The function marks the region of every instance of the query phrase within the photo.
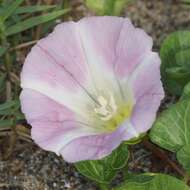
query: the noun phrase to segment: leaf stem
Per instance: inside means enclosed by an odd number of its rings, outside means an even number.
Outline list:
[[[144,147],[150,150],[154,155],[162,160],[168,164],[177,172],[182,176],[185,178],[186,174],[184,170],[181,168],[173,161],[164,153],[166,152],[160,149],[160,148],[153,144],[149,141],[145,139],[143,142]]]

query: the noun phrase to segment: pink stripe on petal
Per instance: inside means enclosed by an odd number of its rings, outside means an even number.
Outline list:
[[[120,36],[116,48],[117,60],[115,69],[118,76],[121,78],[125,77],[130,75],[141,62],[144,57],[147,53],[152,51],[152,47],[153,43],[152,38],[145,33],[142,29],[136,28],[130,23],[132,22],[127,22],[125,21],[121,30]]]
[[[148,131],[151,127],[156,118],[156,114],[158,109],[160,105],[161,99],[163,99],[163,95],[161,91],[159,95],[154,95],[155,92],[153,91],[151,92],[154,94],[150,95],[150,94],[145,95],[141,98],[139,100],[136,104],[134,108],[133,113],[131,118],[131,122],[135,129],[136,131],[137,129],[138,133],[142,133]],[[158,91],[155,93],[159,93],[159,91]]]
[[[132,75],[130,81],[131,86],[132,86],[136,102],[134,108],[131,119],[132,124],[139,133],[146,132],[152,125],[155,119],[156,115],[156,113],[160,105],[160,103],[164,96],[164,93],[161,81],[160,80],[160,60],[159,56],[155,53],[152,53],[143,61],[141,67],[140,65]]]
[[[87,60],[88,64],[94,64],[98,65],[102,68],[107,69],[107,73],[111,70],[112,73],[113,71],[113,66],[115,63],[116,53],[115,55],[116,46],[124,20],[122,17],[103,16],[105,17],[89,17],[81,19],[77,24],[78,24],[78,29],[80,33],[81,43],[83,44],[84,52],[86,55]],[[125,22],[129,22],[128,18],[127,20],[126,18]],[[105,70],[100,70],[101,73]]]
[[[46,121],[57,122],[67,120],[74,120],[76,114],[72,112],[68,109],[62,105],[59,104],[54,101],[46,96],[43,95],[35,91],[28,89],[24,89],[21,93],[20,98],[22,111],[25,115],[29,123],[36,121]]]
[[[137,102],[143,95],[148,95],[152,96],[155,90],[154,95],[158,94],[159,95],[163,95],[163,90],[160,78],[161,78],[160,71],[160,66],[161,62],[159,57],[157,53],[152,52],[148,54],[147,54],[145,58],[143,59],[141,63],[131,75],[129,79],[129,82],[133,90],[133,93]]]
[[[57,103],[53,100],[35,91],[28,89],[24,89],[21,94],[20,98],[21,100],[22,110],[26,117],[28,121],[32,126],[32,130],[31,131],[33,140],[41,147],[46,150],[54,151],[58,154],[61,149],[67,144],[71,141],[75,139],[83,136],[99,134],[93,127],[89,126],[83,122],[79,121],[77,115],[69,110],[63,106]]]
[[[63,148],[61,151],[61,153],[64,159],[68,162],[76,162],[84,160],[94,160],[101,159],[106,156],[110,154],[113,150],[119,146],[122,141],[124,137],[125,132],[124,134],[125,129],[124,127],[120,127],[119,129],[114,132],[110,134],[105,134],[90,136],[82,137],[74,140]]]
[[[42,121],[36,121],[31,123],[32,127],[31,135],[35,142],[41,147],[46,150],[52,151],[59,155],[61,150],[61,149],[74,140],[81,137],[86,136],[99,134],[97,132],[92,129],[94,128],[87,127],[73,120],[73,121],[54,122]]]
[[[34,46],[31,51],[28,55],[25,61],[23,69],[21,75],[21,84],[23,88],[28,88],[30,81],[43,82],[48,84],[49,86],[54,87],[58,86],[59,83],[61,85],[66,89],[74,92],[79,88],[77,84],[73,81],[71,76],[65,71],[63,67],[56,63],[56,59],[55,61],[48,53],[38,46]]]
[[[55,59],[57,63],[65,68],[68,72],[72,74],[72,75],[80,84],[84,84],[85,82],[88,78],[88,72],[84,54],[81,44],[80,37],[78,32],[77,25],[75,22],[66,22],[68,23],[64,23],[57,25],[53,32],[46,37],[39,41],[38,44],[41,47],[46,51]]]
[[[93,100],[92,100],[78,82],[72,79],[74,78],[65,70],[65,68],[58,64],[51,55],[40,47],[39,46],[35,46],[27,57],[21,74],[21,84],[22,88],[31,89],[40,93],[52,99],[58,103],[65,106],[71,110],[78,113],[78,114],[83,115],[83,111],[82,113],[81,110],[87,110],[86,106],[89,106],[94,104]]]
[[[112,93],[116,96],[121,99],[121,93],[118,93],[120,90],[114,68],[117,60],[116,49],[117,43],[119,39],[121,30],[124,22],[129,22],[129,20],[121,17],[105,16],[101,17],[92,17],[84,18],[77,22],[78,30],[80,35],[81,43],[86,60],[86,62],[88,65],[90,76],[90,89],[95,88],[95,95],[102,91],[106,91]]]

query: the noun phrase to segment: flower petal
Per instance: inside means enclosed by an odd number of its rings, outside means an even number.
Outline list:
[[[116,60],[116,45],[119,37],[123,22],[129,22],[129,19],[124,19],[120,17],[105,16],[103,17],[90,17],[82,19],[77,23],[84,55],[86,59],[86,63],[88,64],[89,72],[91,77],[90,81],[90,85],[95,87],[95,94],[100,93],[103,89],[105,92],[109,92],[113,93],[117,92],[116,97],[120,98],[119,88],[116,77],[114,69],[114,65]]]
[[[36,143],[42,147],[43,149],[53,151],[59,154],[60,150],[67,144],[73,140],[77,138],[89,135],[94,135],[100,133],[92,127],[88,126],[88,125],[77,120],[77,116],[72,112],[66,108],[45,96],[39,93],[28,89],[23,90],[20,98],[21,100],[22,110],[26,117],[28,122],[32,125],[32,137]]]
[[[164,96],[164,93],[160,78],[160,59],[157,53],[152,53],[146,56],[146,57],[141,64],[134,72],[130,78],[128,82],[133,89],[133,91],[136,103],[132,114],[131,122],[135,129],[140,133],[146,132],[152,125],[155,119],[156,115],[156,113],[160,105],[160,103]]]
[[[123,22],[129,22],[129,19],[124,19],[120,17],[104,17],[91,17],[82,19],[78,22],[75,23],[73,22],[64,23],[57,26],[52,34],[48,35],[48,37],[43,39],[38,42],[38,46],[40,47],[55,59],[57,63],[63,66],[80,84],[85,89],[92,94],[97,95],[104,89],[106,91],[119,91],[117,83],[115,79],[114,69],[114,65],[116,60],[116,53],[115,55],[116,44],[120,35],[120,31],[123,24]]]
[[[58,103],[65,106],[74,112],[76,112],[82,116],[80,117],[86,117],[85,110],[87,110],[87,106],[93,105],[94,103],[92,99],[88,95],[85,91],[72,77],[65,69],[65,68],[58,64],[48,53],[37,46],[35,46],[27,57],[21,74],[21,84],[22,88],[31,89],[40,93],[52,99]]]
[[[115,67],[115,71],[117,74],[119,78],[128,77],[141,62],[146,54],[152,51],[152,47],[153,43],[152,38],[145,33],[142,29],[136,28],[132,25],[132,23],[128,21],[129,22],[124,21],[123,24],[118,41],[116,45],[116,51],[117,59]]]
[[[79,138],[75,140],[74,140],[66,146],[61,150],[61,153],[64,159],[69,162],[77,162],[83,160],[93,160],[100,159],[110,154],[114,149],[118,147],[124,138],[124,134],[125,128],[121,127],[119,129],[114,132],[110,134],[106,134],[90,136]]]
[[[85,83],[89,80],[87,80],[89,76],[88,69],[85,58],[81,43],[80,36],[78,32],[78,28],[76,23],[71,21],[67,22],[57,25],[52,33],[47,36],[47,37],[40,40],[37,45],[40,47],[50,55],[51,55],[56,62],[58,64],[71,74],[73,78],[77,80],[81,85],[85,86]]]
[[[86,58],[90,68],[97,67],[105,69],[109,72],[109,71],[113,72],[114,65],[116,55],[115,54],[116,45],[118,40],[123,23],[123,22],[127,22],[128,24],[129,20],[128,19],[124,19],[121,17],[103,16],[105,17],[89,17],[81,19],[77,24],[78,26],[78,30],[80,35],[81,41]]]
[[[24,89],[21,93],[20,97],[21,105],[22,112],[24,113],[27,120],[30,124],[33,121],[46,121],[57,122],[67,120],[73,120],[76,116],[77,115],[65,107],[59,104],[53,100],[44,95],[37,92],[33,90],[29,89]]]
[[[158,56],[152,52],[152,39],[142,30],[134,27],[128,19],[116,17],[93,17],[81,19],[79,22],[68,22],[57,26],[52,34],[38,42],[27,57],[23,69],[21,76],[21,83],[23,90],[21,97],[22,109],[25,114],[28,121],[32,126],[32,136],[36,143],[46,150],[50,150],[62,155],[68,162],[74,162],[82,160],[99,159],[109,154],[124,140],[128,140],[149,129],[154,121],[161,100],[164,94],[160,79],[160,61]],[[113,113],[115,113],[117,107],[127,102],[134,106],[130,119],[128,118],[119,126],[114,126],[117,130],[109,134],[102,130],[97,130],[105,125],[104,121],[97,113],[104,115],[107,111],[105,106],[109,105],[112,99]],[[113,116],[111,111],[109,116]]]
[[[46,150],[52,151],[59,155],[60,155],[61,149],[74,140],[84,136],[90,136],[98,134],[98,132],[89,127],[84,126],[78,122],[74,121],[56,122],[44,122],[37,121],[31,123],[32,127],[32,131],[31,133],[32,137],[37,144],[41,147]]]

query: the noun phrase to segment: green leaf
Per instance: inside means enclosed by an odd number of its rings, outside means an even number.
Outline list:
[[[13,100],[14,101],[9,101],[2,104],[0,104],[0,111],[11,108],[14,106],[15,106],[19,105],[19,101]]]
[[[190,188],[182,181],[174,177],[168,175],[160,174],[156,174],[146,173],[148,174],[144,174],[133,176],[132,178],[126,179],[126,183],[125,181],[121,186],[114,188],[114,190],[190,190]]]
[[[190,172],[190,145],[186,145],[182,147],[177,153],[177,158],[178,160],[182,165],[188,172],[189,174]]]
[[[16,0],[14,1],[13,2],[9,7],[8,5],[8,7],[6,10],[5,9],[1,15],[0,19],[3,23],[9,16],[11,16],[14,12],[24,0]]]
[[[182,95],[180,98],[180,100],[183,100],[190,99],[190,81],[184,88]]]
[[[87,7],[91,10],[95,12],[98,15],[120,15],[122,11],[125,7],[131,0],[86,0],[85,2]]]
[[[68,12],[69,10],[70,9],[65,9],[63,10],[55,11],[51,13],[39,16],[33,17],[18,23],[14,25],[7,28],[6,31],[6,35],[8,36],[24,31],[40,24],[42,24],[52,20],[54,20],[59,17]]]
[[[114,15],[116,15],[116,16],[121,14],[121,13],[127,5],[128,5],[132,2],[136,0],[119,0],[115,1],[114,13],[113,11]]]
[[[127,141],[124,142],[129,145],[134,145],[140,143],[146,135],[146,133],[142,133],[137,137],[135,137]]]
[[[19,111],[21,110],[17,110],[14,114],[16,120],[24,120],[25,118],[24,114]]]
[[[189,161],[189,160],[184,161],[186,160],[184,159],[190,157],[190,151],[186,151],[187,147],[190,149],[190,116],[189,118],[190,110],[190,99],[185,99],[187,100],[180,101],[174,105],[170,106],[167,110],[163,111],[160,116],[156,121],[153,126],[150,133],[150,137],[153,142],[161,147],[171,151],[177,153],[178,160],[183,166],[186,170],[189,170],[190,165],[186,166]]]
[[[7,120],[9,119],[5,120],[0,120],[0,128],[3,127],[10,127],[14,125],[14,121],[12,120]]]
[[[185,69],[182,67],[175,67],[167,69],[166,68],[166,72],[168,76],[169,77],[171,78],[169,79],[177,80],[179,82],[184,84],[184,86],[187,82],[185,81],[188,81],[190,77],[190,70]]]
[[[182,3],[189,5],[190,5],[190,0],[182,0]]]
[[[6,116],[10,115],[14,115],[18,112],[15,112],[20,108],[20,104],[18,100],[11,100],[13,101],[9,101],[2,104],[0,104],[0,115]]]
[[[123,143],[124,144],[122,144],[108,156],[101,160],[85,161],[80,162],[75,164],[75,165],[79,172],[90,179],[95,181],[99,183],[109,184],[115,176],[119,170],[123,168],[127,163],[129,156],[127,145]]]
[[[0,46],[0,58],[3,54],[4,56],[4,54],[8,48],[6,47],[4,47]]]
[[[104,9],[105,0],[86,0],[85,2],[87,7],[92,11],[96,13],[98,15],[104,15],[105,10]]]
[[[33,13],[41,11],[46,11],[50,9],[52,9],[56,7],[56,5],[35,5],[33,6],[23,6],[18,8],[15,12],[16,14],[20,14]]]
[[[162,62],[161,67],[161,71],[162,79],[166,88],[172,93],[176,95],[181,95],[182,92],[185,85],[189,82],[190,76],[190,31],[179,31],[173,33],[166,38],[162,44],[160,53]]]

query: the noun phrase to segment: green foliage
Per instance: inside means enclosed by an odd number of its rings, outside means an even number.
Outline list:
[[[4,47],[0,46],[0,58],[3,54],[4,56],[5,51],[6,53],[7,47]]]
[[[9,101],[5,103],[1,104],[0,105],[0,114],[1,112],[1,111],[11,108],[11,107],[19,105],[19,101],[13,100],[15,101]]]
[[[33,6],[26,6],[18,7],[16,11],[15,10],[15,14],[23,14],[30,13],[34,13],[42,11],[46,11],[51,9],[56,8],[56,5],[37,5]]]
[[[13,120],[11,119],[3,119],[5,120],[0,120],[0,129],[3,128],[4,129],[6,127],[8,129],[15,124]]]
[[[40,24],[42,24],[55,19],[68,12],[70,10],[58,10],[60,11],[55,11],[51,13],[43,15],[30,18],[16,24],[7,28],[6,31],[6,36],[9,36],[14,34],[19,33],[26,30],[31,28]]]
[[[188,158],[190,157],[190,151],[187,151],[188,148],[190,148],[190,119],[189,115],[190,111],[190,103],[189,99],[185,100],[180,101],[174,105],[173,105],[166,110],[162,112],[160,116],[156,121],[153,126],[150,133],[150,137],[152,141],[163,148],[171,151],[177,153],[177,157],[179,161],[184,167],[185,169],[190,171],[189,169],[190,167],[190,163]]]
[[[156,174],[146,173],[148,174],[134,175],[130,178],[129,178],[125,180],[127,181],[120,186],[113,189],[115,190],[190,190],[190,189],[186,184],[179,180],[175,178],[168,175],[160,174]]]
[[[19,6],[24,0],[15,0],[13,3],[4,10],[3,11],[1,15],[0,16],[0,21],[3,22],[10,17]]]
[[[189,5],[190,5],[190,0],[182,0],[182,3]]]
[[[182,95],[180,98],[180,100],[190,99],[190,82],[184,87]]]
[[[0,48],[0,56],[2,56],[5,52],[7,48],[7,37],[21,32],[32,28],[41,24],[43,24],[56,19],[69,11],[68,9],[60,9],[60,7],[53,5],[44,5],[24,6],[19,7],[23,2],[23,0],[17,0],[15,1],[10,1],[13,3],[9,3],[3,2],[1,6],[0,7],[0,40],[2,39],[1,47]],[[25,14],[34,13],[41,11],[49,11],[47,10],[52,9],[51,13],[35,16],[33,15],[32,17],[28,18],[24,16]]]
[[[125,7],[131,0],[86,0],[86,5],[89,9],[93,11],[98,15],[120,15],[122,11]]]
[[[108,184],[110,183],[117,173],[119,171],[124,167],[126,166],[129,156],[127,145],[124,143],[122,144],[108,156],[101,160],[87,161],[83,161],[75,164],[76,167],[80,173],[89,178],[99,183],[103,183]]]
[[[162,79],[167,89],[172,93],[176,95],[181,95],[182,92],[185,85],[189,82],[190,78],[190,32],[188,31],[179,31],[173,33],[166,38],[163,43],[161,47],[160,53],[162,61],[161,69]]]
[[[9,101],[2,104],[0,104],[0,115],[8,115],[14,112],[18,109],[20,105],[18,100],[12,100],[14,101]]]
[[[11,100],[13,101],[8,101],[2,104],[0,104],[0,117],[2,117],[2,119],[0,119],[0,128],[4,127],[8,127],[8,126],[10,127],[15,125],[18,120],[23,119],[24,119],[24,117],[22,113],[20,111],[20,104],[19,100]]]
[[[143,133],[141,134],[137,137],[135,137],[127,141],[124,142],[129,145],[134,145],[140,143],[146,135],[146,133]]]
[[[190,145],[188,144],[184,145],[177,153],[177,158],[178,160],[181,164],[186,170],[189,175],[190,173]]]

